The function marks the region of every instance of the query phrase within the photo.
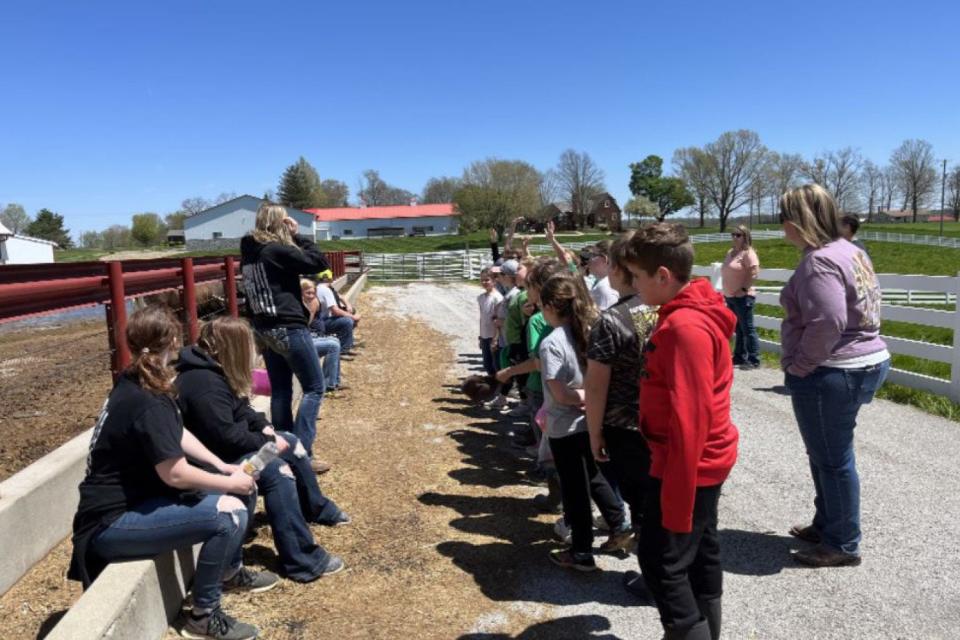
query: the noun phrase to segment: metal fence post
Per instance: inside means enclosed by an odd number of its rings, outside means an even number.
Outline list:
[[[108,309],[108,329],[110,333],[113,350],[111,360],[114,379],[131,363],[131,356],[126,339],[127,320],[125,302],[125,291],[123,279],[122,263],[118,261],[109,261],[107,265],[107,274],[110,293],[110,303]]]
[[[235,270],[235,262],[233,256],[227,256],[224,260],[225,275],[224,288],[225,295],[227,302],[227,308],[231,316],[235,318],[239,316]]]
[[[193,344],[197,342],[199,335],[199,326],[197,314],[197,306],[193,264],[192,258],[183,258],[181,261],[181,270],[183,282],[183,303],[184,321],[187,326],[190,343]]]

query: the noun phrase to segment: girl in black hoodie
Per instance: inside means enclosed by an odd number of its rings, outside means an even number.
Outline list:
[[[208,448],[224,459],[238,461],[249,457],[267,442],[276,442],[282,458],[271,463],[260,473],[257,484],[264,499],[281,566],[286,576],[297,581],[306,582],[343,569],[343,561],[317,545],[305,520],[326,525],[347,524],[351,519],[321,492],[305,451],[296,437],[286,432],[275,432],[263,414],[255,411],[248,402],[253,354],[252,335],[245,321],[222,316],[203,325],[197,345],[183,348],[177,366],[178,403],[185,422]]]
[[[308,327],[308,313],[302,302],[299,275],[314,274],[329,268],[323,255],[307,236],[297,235],[298,223],[287,215],[284,207],[265,202],[258,209],[255,230],[241,239],[241,266],[247,301],[253,316],[253,326],[264,347],[263,355],[271,385],[271,415],[275,426],[280,430],[293,432],[310,453],[316,434],[316,423],[325,388],[322,370]],[[292,379],[295,374],[300,383],[303,394],[294,422],[291,406],[293,393]]]

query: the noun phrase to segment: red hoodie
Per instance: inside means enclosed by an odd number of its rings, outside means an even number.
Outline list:
[[[684,533],[691,532],[696,487],[719,485],[726,479],[736,460],[738,432],[730,419],[730,391],[733,379],[733,371],[729,340],[735,329],[736,317],[725,305],[723,297],[704,279],[695,279],[670,302],[660,307],[658,324],[644,350],[646,359],[640,394],[641,427],[651,450],[651,476],[662,480],[661,496],[662,526],[669,531]]]

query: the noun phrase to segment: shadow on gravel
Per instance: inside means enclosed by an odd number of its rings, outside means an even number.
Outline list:
[[[791,551],[807,546],[795,538],[770,532],[760,532],[731,529],[721,529],[719,535],[723,558],[724,571],[737,574],[762,576],[779,574],[785,567],[793,568],[797,566],[790,556]]]
[[[572,640],[577,639],[620,640],[620,636],[608,633],[601,633],[610,629],[609,620],[605,617],[597,615],[581,615],[560,618],[534,624],[515,636],[499,633],[473,633],[459,636],[457,640]]]
[[[790,394],[787,388],[783,385],[777,385],[769,387],[753,387],[753,391],[757,391],[771,393],[784,396],[789,396]]]

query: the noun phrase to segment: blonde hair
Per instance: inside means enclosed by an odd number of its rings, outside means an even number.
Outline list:
[[[781,222],[788,222],[794,225],[804,243],[809,246],[819,248],[841,237],[840,226],[840,218],[835,201],[827,190],[816,184],[809,184],[784,192],[779,201]]]
[[[561,319],[570,323],[574,341],[574,345],[578,360],[583,367],[586,363],[586,359],[590,330],[599,316],[599,312],[587,290],[582,277],[566,272],[560,272],[548,278],[539,291],[541,307],[550,306]]]
[[[301,292],[308,290],[308,289],[312,289],[316,290],[317,286],[315,282],[305,278],[300,279]]]
[[[735,231],[736,231],[742,234],[745,247],[752,247],[752,236],[749,228],[741,224],[736,227]]]
[[[176,373],[167,360],[167,353],[176,347],[181,335],[181,326],[170,309],[159,305],[151,305],[135,312],[130,318],[125,333],[132,360],[126,372],[136,377],[138,384],[144,389],[157,394],[173,395]]]
[[[286,245],[296,246],[290,231],[283,222],[287,215],[286,210],[283,206],[267,202],[263,202],[257,210],[255,225],[252,235],[257,241],[263,244],[274,242]]]
[[[203,324],[198,341],[198,346],[214,359],[221,366],[229,386],[237,397],[249,397],[252,383],[252,372],[254,349],[252,333],[246,321],[228,316],[221,316]]]

